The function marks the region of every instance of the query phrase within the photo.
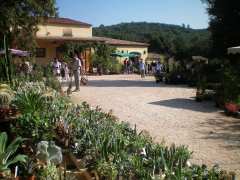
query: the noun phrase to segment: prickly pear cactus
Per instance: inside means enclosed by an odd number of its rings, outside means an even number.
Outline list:
[[[61,163],[63,158],[62,157],[62,151],[60,147],[56,146],[54,142],[53,141],[49,142],[45,141],[42,141],[38,143],[37,148],[37,157],[40,161],[48,163],[52,163],[56,165]]]

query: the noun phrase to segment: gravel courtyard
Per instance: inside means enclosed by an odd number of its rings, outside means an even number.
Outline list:
[[[160,84],[156,84],[153,77],[149,77],[142,79],[137,75],[110,75],[108,76],[89,76],[89,86],[81,87],[80,92],[72,93],[72,100],[76,103],[86,101],[93,106],[99,106],[105,111],[113,110],[113,113],[122,121],[126,121],[133,125],[137,125],[138,129],[142,130],[146,130],[154,137],[155,141],[160,142],[164,141],[168,144],[174,143],[187,145],[191,151],[194,151],[192,163],[202,163],[210,165],[218,164],[226,170],[232,170],[240,172],[240,120],[224,116],[222,112],[215,108],[213,104],[208,102],[198,103],[194,101],[195,90],[184,86],[177,86]]]

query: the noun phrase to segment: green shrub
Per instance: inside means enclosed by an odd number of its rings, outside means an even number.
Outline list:
[[[138,132],[136,128],[131,128],[129,124],[122,122],[117,122],[116,118],[109,113],[103,113],[100,108],[93,109],[86,103],[76,106],[69,104],[69,100],[56,94],[51,98],[44,96],[48,89],[44,84],[27,83],[22,85],[17,94],[27,94],[38,93],[45,105],[40,108],[33,103],[39,102],[36,97],[36,102],[32,102],[32,97],[30,102],[26,105],[22,102],[18,104],[23,105],[24,109],[22,116],[17,120],[17,127],[14,129],[17,135],[21,135],[22,137],[31,138],[35,144],[42,140],[51,141],[57,136],[68,141],[68,150],[75,154],[89,170],[96,170],[102,179],[116,179],[117,176],[121,176],[124,179],[140,179],[144,180],[157,178],[162,179],[221,179],[221,171],[216,168],[209,169],[205,166],[189,165],[189,160],[192,154],[186,146],[181,146],[158,144],[153,142],[151,137],[145,132]],[[35,111],[29,104],[33,104]],[[55,171],[53,166],[49,168]]]
[[[27,161],[26,160],[27,156],[20,154],[15,155],[20,145],[23,141],[24,140],[20,137],[17,137],[14,141],[9,144],[8,143],[8,138],[6,133],[5,132],[1,132],[3,133],[0,133],[0,173],[5,173],[3,172],[9,171],[9,166],[13,164],[15,164],[19,162],[23,163]]]

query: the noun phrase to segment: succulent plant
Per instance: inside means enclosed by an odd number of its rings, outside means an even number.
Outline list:
[[[8,108],[11,102],[13,97],[12,96],[10,93],[2,91],[0,91],[0,107],[3,108]]]
[[[56,146],[54,142],[53,141],[49,142],[45,141],[42,141],[38,143],[37,148],[37,157],[40,161],[48,163],[52,163],[56,165],[60,164],[61,163],[63,158],[62,157],[62,151],[60,147]]]
[[[10,89],[10,87],[6,84],[0,84],[0,90],[5,89]]]

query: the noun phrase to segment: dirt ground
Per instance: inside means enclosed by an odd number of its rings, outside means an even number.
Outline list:
[[[76,104],[86,100],[92,106],[99,106],[105,111],[113,110],[113,112],[120,120],[129,122],[132,126],[137,125],[138,129],[143,130],[147,130],[154,138],[158,142],[164,141],[168,144],[174,143],[178,145],[183,144],[188,146],[190,150],[194,152],[192,162],[210,165],[218,164],[223,168],[227,170],[237,171],[238,175],[240,172],[240,120],[225,116],[219,109],[215,108],[213,103],[207,102],[199,103],[194,101],[195,90],[185,86],[178,86],[172,85],[156,84],[153,77],[149,77],[142,79],[137,75],[111,75],[107,76],[89,76],[89,86],[81,87],[80,92],[72,93],[72,99]]]

